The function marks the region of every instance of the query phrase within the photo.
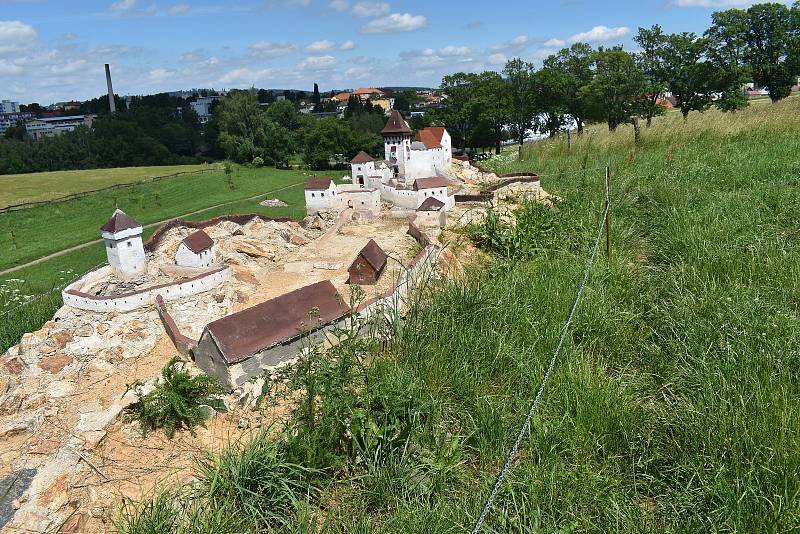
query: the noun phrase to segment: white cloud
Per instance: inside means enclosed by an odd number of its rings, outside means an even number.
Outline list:
[[[566,44],[565,40],[554,38],[548,40],[543,43],[544,46],[550,48],[557,48],[564,47]]]
[[[18,65],[17,65],[10,61],[6,60],[0,60],[0,75],[4,75],[8,76],[15,75],[23,73],[25,69]]]
[[[87,61],[83,59],[77,59],[79,60],[67,61],[53,65],[51,65],[49,69],[51,73],[58,75],[71,74],[85,69],[87,65]]]
[[[279,7],[302,8],[306,8],[310,6],[312,0],[270,0],[269,5],[272,7]]]
[[[162,84],[166,82],[170,81],[175,77],[175,72],[173,71],[162,68],[160,68],[149,71],[146,78],[147,82],[155,85]]]
[[[494,65],[504,65],[507,63],[508,59],[504,54],[500,53],[496,53],[489,56],[488,60],[489,64]]]
[[[520,35],[510,40],[510,45],[517,47],[523,46],[527,44],[529,40],[528,36],[526,35]]]
[[[336,11],[341,13],[342,12],[347,11],[350,5],[348,0],[334,0],[330,2],[329,6]]]
[[[370,57],[366,56],[356,56],[349,59],[349,62],[355,64],[367,64],[371,62],[372,60]]]
[[[182,4],[177,4],[171,7],[168,11],[168,15],[172,16],[184,14],[188,13],[191,9],[191,5],[184,3],[180,3]]]
[[[355,48],[355,44],[352,40],[348,40],[344,42],[339,46],[339,50],[346,51],[352,50]]]
[[[361,1],[354,4],[351,12],[354,16],[361,17],[378,17],[387,14],[391,8],[389,4],[385,2],[381,2]]]
[[[470,49],[465,46],[454,46],[450,45],[443,48],[438,51],[439,55],[444,56],[464,56],[470,54]]]
[[[322,70],[331,68],[337,64],[337,60],[334,56],[326,55],[324,56],[312,56],[308,57],[303,61],[297,65],[297,68],[301,70]]]
[[[137,3],[137,0],[120,0],[120,1],[112,3],[109,8],[113,11],[122,11],[129,10],[135,7]]]
[[[26,49],[35,44],[38,37],[37,33],[32,26],[23,23],[19,21],[0,21],[0,54],[13,53]]]
[[[252,55],[262,58],[272,58],[291,54],[297,50],[297,46],[291,43],[258,42],[250,46],[250,48]]]
[[[569,42],[586,42],[590,43],[595,42],[603,42],[621,38],[630,32],[630,28],[626,27],[620,27],[610,28],[603,25],[599,25],[594,27],[588,31],[579,33],[574,35],[569,38]]]
[[[241,86],[246,85],[253,85],[258,81],[272,78],[275,75],[273,69],[267,69],[253,70],[246,68],[239,68],[227,72],[221,76],[218,80],[219,83],[230,85],[237,85]]]
[[[313,53],[317,53],[326,52],[330,51],[336,48],[336,44],[332,41],[328,40],[319,40],[321,41],[316,41],[310,44],[306,47],[306,51]]]
[[[409,32],[418,30],[426,27],[427,23],[426,17],[419,15],[393,13],[386,17],[373,20],[361,27],[361,33],[386,33]]]

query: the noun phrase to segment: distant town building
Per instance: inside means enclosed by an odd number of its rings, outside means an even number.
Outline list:
[[[367,285],[374,285],[385,268],[388,256],[378,244],[371,238],[366,246],[361,250],[351,265],[348,270],[349,277],[348,284]]]
[[[19,107],[19,103],[14,101],[8,100],[2,100],[0,103],[0,113],[17,113],[20,111]]]
[[[118,275],[125,277],[144,272],[146,265],[146,258],[141,237],[142,233],[142,225],[127,215],[121,210],[117,209],[112,216],[101,228],[101,235],[104,240],[107,257],[109,264]]]
[[[35,119],[36,115],[31,112],[9,112],[7,113],[0,113],[0,138],[4,136],[7,129],[19,123],[24,123],[27,121]]]
[[[176,252],[176,264],[183,267],[202,268],[210,267],[214,261],[213,241],[209,235],[201,229],[193,233],[187,237],[180,243]]]
[[[26,129],[29,136],[37,140],[47,137],[51,137],[72,131],[81,126],[91,127],[97,115],[77,115],[75,116],[53,117],[35,119],[26,123]]]
[[[207,96],[205,97],[199,97],[196,101],[191,103],[192,108],[198,116],[200,124],[205,124],[211,119],[212,115],[211,109],[215,103],[220,101],[223,98],[219,96]]]

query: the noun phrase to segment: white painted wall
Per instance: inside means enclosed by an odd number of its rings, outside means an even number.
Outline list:
[[[114,234],[106,232],[100,233],[103,237],[108,261],[112,268],[118,273],[127,276],[139,273],[144,271],[146,266],[146,258],[141,237],[142,227],[128,229]]]
[[[214,261],[214,255],[213,246],[197,254],[187,247],[182,241],[178,247],[176,254],[176,264],[183,267],[204,268],[210,267]]]
[[[307,213],[311,214],[323,210],[342,209],[341,199],[339,199],[337,193],[336,186],[332,180],[329,188],[325,190],[305,190],[305,198]]]

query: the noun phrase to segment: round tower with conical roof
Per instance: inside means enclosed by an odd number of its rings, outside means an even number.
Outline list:
[[[121,210],[117,209],[112,216],[101,228],[101,235],[105,243],[105,247],[109,264],[117,274],[126,277],[138,274],[144,271],[146,266],[146,257],[141,236],[142,232],[142,225],[130,217]]]
[[[385,146],[385,159],[396,165],[395,170],[395,178],[405,179],[406,165],[411,157],[411,143],[412,131],[401,113],[397,110],[393,110],[382,132]]]

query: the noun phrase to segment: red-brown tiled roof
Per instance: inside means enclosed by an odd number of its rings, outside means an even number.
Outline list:
[[[201,229],[193,233],[184,239],[182,242],[187,248],[196,254],[198,254],[203,251],[212,247],[214,243],[210,236]]]
[[[396,110],[393,110],[385,126],[381,132],[384,135],[395,135],[399,134],[406,135],[411,135],[412,131],[400,112]]]
[[[346,93],[341,93],[334,95],[333,99],[335,99],[340,102],[346,102],[350,99],[348,98],[354,93],[350,93],[344,92]]]
[[[304,184],[304,190],[325,190],[329,188],[332,182],[331,178],[317,178],[308,180]]]
[[[365,151],[360,151],[351,161],[351,163],[365,163],[374,161],[374,158]]]
[[[445,204],[439,200],[434,197],[427,197],[423,202],[417,209],[416,211],[439,211]]]
[[[363,249],[359,252],[359,256],[363,257],[373,268],[377,272],[382,270],[386,263],[388,256],[374,240],[370,239]]]
[[[380,89],[374,88],[360,88],[356,90],[354,94],[360,95],[365,94],[374,94],[376,93],[381,94],[385,94],[383,93],[385,92]]]
[[[442,148],[441,142],[445,129],[444,127],[427,127],[418,132],[415,139],[423,143],[427,149]]]
[[[139,227],[142,225],[130,217],[121,210],[117,209],[112,216],[101,228],[101,232],[116,233],[128,229]]]
[[[335,321],[347,313],[348,309],[330,281],[322,281],[291,292],[207,324],[206,329],[211,335],[227,363],[231,364],[240,362],[263,350],[298,337],[305,331],[311,331]]]
[[[432,177],[424,178],[419,178],[415,180],[414,185],[414,190],[429,189],[431,188],[448,187],[448,180],[440,176],[436,176]]]

